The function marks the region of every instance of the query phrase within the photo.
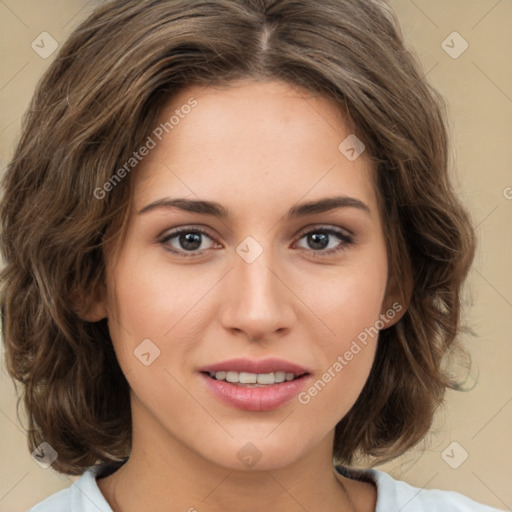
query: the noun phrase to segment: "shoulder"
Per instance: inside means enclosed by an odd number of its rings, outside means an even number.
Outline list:
[[[50,496],[33,506],[28,512],[113,512],[102,494],[96,482],[96,477],[99,467],[97,466],[92,466],[77,480],[71,484],[71,486],[56,493]]]
[[[445,512],[498,512],[498,509],[479,503],[460,493],[453,491],[434,489],[425,489],[412,486],[405,482],[400,480],[396,480],[388,474],[377,470],[372,470],[375,474],[378,488],[383,498],[382,505],[378,500],[376,512],[380,512],[379,504],[384,512],[388,507],[388,503],[395,505],[403,512],[433,512],[437,510]]]
[[[70,489],[68,488],[60,491],[52,495],[40,502],[33,506],[28,512],[70,512],[71,508]]]
[[[361,480],[374,482],[377,488],[377,500],[375,512],[390,512],[394,510],[404,512],[503,512],[498,509],[477,502],[458,492],[435,489],[426,489],[415,487],[403,481],[394,479],[390,474],[374,469],[358,469],[336,466],[336,470],[344,476]]]

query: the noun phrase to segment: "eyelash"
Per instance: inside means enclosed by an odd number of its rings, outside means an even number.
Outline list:
[[[352,236],[346,234],[330,227],[323,227],[316,227],[307,231],[303,231],[299,236],[299,240],[312,233],[320,233],[333,235],[339,238],[342,243],[335,248],[332,248],[328,250],[305,250],[321,257],[333,255],[333,254],[343,250],[348,246],[354,244]],[[208,233],[201,229],[195,228],[182,228],[169,233],[159,240],[159,243],[165,246],[166,250],[185,258],[190,257],[200,257],[201,253],[188,251],[183,252],[169,247],[168,242],[172,239],[178,237],[179,235],[192,233],[196,234],[200,234],[212,239],[212,238]]]

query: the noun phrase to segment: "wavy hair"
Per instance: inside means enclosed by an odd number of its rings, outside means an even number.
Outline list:
[[[106,320],[87,322],[81,317],[105,284],[104,249],[108,243],[122,244],[133,190],[130,172],[99,199],[98,192],[151,134],[161,110],[171,97],[190,85],[220,85],[248,77],[281,80],[333,99],[351,122],[375,165],[375,185],[385,229],[390,274],[396,278],[408,309],[396,324],[380,332],[376,356],[368,379],[354,406],[336,425],[333,459],[349,465],[359,456],[370,456],[379,464],[397,457],[426,437],[446,389],[464,389],[445,362],[450,354],[470,356],[460,341],[462,289],[475,253],[475,234],[470,218],[450,182],[446,106],[440,94],[428,83],[414,55],[405,46],[396,17],[384,0],[116,0],[101,4],[67,39],[40,81],[23,120],[22,134],[2,181],[0,248],[3,254],[0,303],[7,370],[13,380],[23,384],[17,407],[23,399],[29,423],[27,431],[30,452],[45,440],[59,453],[53,469],[75,476],[94,464],[125,459],[131,451],[131,416],[128,383],[116,359]]]

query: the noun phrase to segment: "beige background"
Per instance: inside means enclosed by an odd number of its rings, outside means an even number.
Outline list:
[[[413,48],[432,84],[437,87],[448,101],[453,144],[454,176],[461,195],[472,212],[480,240],[478,254],[469,279],[465,301],[467,305],[466,323],[476,332],[477,337],[466,336],[466,340],[479,371],[477,386],[469,393],[449,392],[445,407],[437,417],[433,434],[417,449],[400,459],[379,468],[418,487],[454,490],[504,510],[512,510],[512,470],[510,464],[512,453],[512,380],[510,366],[512,359],[512,274],[510,270],[512,247],[511,227],[512,213],[512,68],[512,0],[392,0],[391,4],[399,16],[406,41]],[[31,47],[32,41],[44,30],[61,43],[75,26],[88,15],[97,2],[82,0],[0,0],[0,160],[3,168],[11,155],[20,130],[20,121],[37,81],[54,56],[43,59]],[[23,430],[16,416],[14,388],[3,366],[3,346],[0,372],[0,511],[21,512],[52,493],[69,486],[74,479],[39,467],[29,455]],[[452,58],[443,50],[442,43],[455,30],[470,46],[457,58]],[[462,41],[456,38],[447,40],[453,51],[460,49]]]

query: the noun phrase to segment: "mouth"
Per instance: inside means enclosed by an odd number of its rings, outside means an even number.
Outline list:
[[[247,411],[267,411],[275,409],[289,402],[300,393],[313,378],[311,370],[293,362],[274,357],[263,359],[234,358],[199,368],[198,370],[207,390],[217,399],[228,406]]]
[[[220,371],[201,371],[199,374],[211,396],[225,405],[243,411],[261,412],[274,410],[290,402],[312,382],[313,377],[309,372],[298,373],[278,371],[264,374],[258,374],[247,372],[243,372],[219,370]]]
[[[295,381],[310,374],[307,372],[300,372],[296,373],[292,372],[279,371],[267,373],[258,373],[231,371],[205,371],[200,372],[213,380],[226,382],[241,387],[266,387],[288,382]]]

